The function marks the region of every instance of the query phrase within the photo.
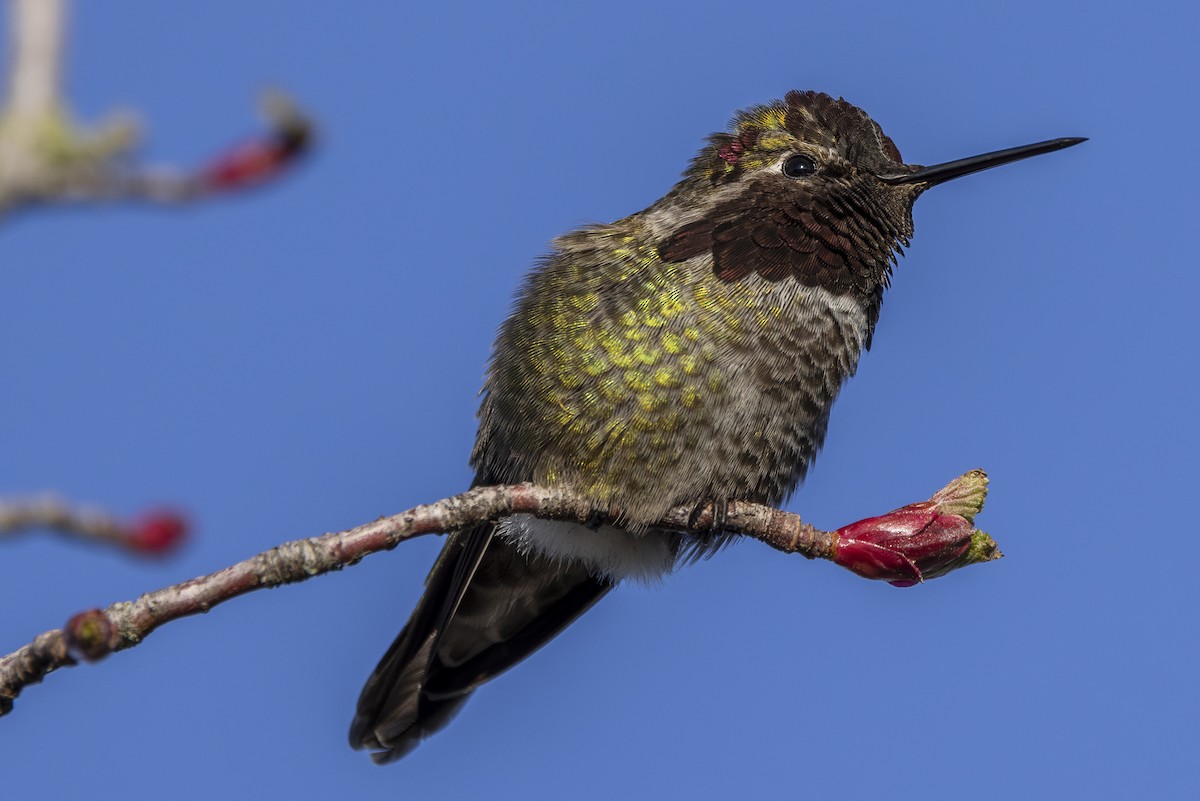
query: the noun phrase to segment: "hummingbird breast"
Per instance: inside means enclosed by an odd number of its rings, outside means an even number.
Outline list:
[[[578,232],[556,241],[557,251],[530,275],[511,316],[501,328],[488,376],[473,464],[489,481],[565,483],[592,496],[598,508],[614,510],[622,527],[637,534],[673,506],[734,499],[779,504],[794,490],[823,441],[831,404],[845,379],[854,373],[868,332],[868,316],[860,300],[789,280],[770,281],[753,274],[733,283],[715,277],[710,255],[667,264],[628,227],[619,223]]]

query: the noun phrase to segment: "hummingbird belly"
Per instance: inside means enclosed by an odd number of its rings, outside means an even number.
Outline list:
[[[543,520],[527,514],[519,514],[499,521],[496,534],[513,545],[524,554],[536,553],[558,562],[579,564],[587,568],[592,575],[617,582],[627,579],[651,583],[670,571],[675,561],[675,550],[670,533],[652,530],[637,535],[616,526],[604,524],[595,528],[566,521]]]

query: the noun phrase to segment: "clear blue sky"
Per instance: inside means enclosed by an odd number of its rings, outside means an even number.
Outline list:
[[[200,530],[179,559],[155,565],[45,537],[0,543],[0,652],[9,652],[72,614],[217,569],[284,540],[340,529],[464,489],[482,366],[516,285],[551,237],[582,222],[613,219],[644,207],[669,188],[701,142],[738,108],[805,87],[842,95],[874,115],[910,162],[930,163],[1057,136],[1091,136],[1087,144],[931,190],[916,206],[916,236],[886,299],[874,346],[835,407],[826,449],[790,507],[828,528],[922,498],[962,471],[983,466],[994,480],[981,526],[996,535],[1008,558],[904,591],[746,542],[653,588],[622,588],[545,650],[477,694],[450,728],[400,764],[378,769],[344,742],[360,684],[408,614],[440,540],[416,542],[336,575],[245,598],[158,631],[144,646],[31,686],[0,726],[0,765],[6,798],[306,798],[537,799],[924,798],[929,799],[1198,798],[1195,537],[1197,210],[1195,8],[1181,4],[985,3],[360,3],[78,3],[69,71],[74,103],[85,119],[121,104],[138,109],[151,126],[147,157],[194,164],[255,125],[250,108],[260,85],[277,82],[305,101],[324,124],[320,153],[282,186],[203,208],[37,211],[0,228],[0,359],[5,377],[0,432],[0,495],[51,490],[128,513],[164,501],[187,506]]]

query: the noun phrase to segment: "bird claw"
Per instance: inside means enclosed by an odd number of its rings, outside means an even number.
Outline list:
[[[706,533],[711,536],[715,536],[724,532],[728,518],[728,499],[716,499],[712,501],[706,500],[699,503],[692,509],[688,519],[688,528],[695,531],[699,526],[699,522],[706,512],[711,509],[712,515],[706,527]]]

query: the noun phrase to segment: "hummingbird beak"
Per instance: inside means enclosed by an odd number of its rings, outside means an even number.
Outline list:
[[[973,173],[999,166],[1030,157],[1071,147],[1087,140],[1081,137],[1073,137],[1050,140],[992,152],[935,165],[916,168],[914,172],[879,176],[880,181],[893,185],[910,184],[923,184],[923,189]]]

